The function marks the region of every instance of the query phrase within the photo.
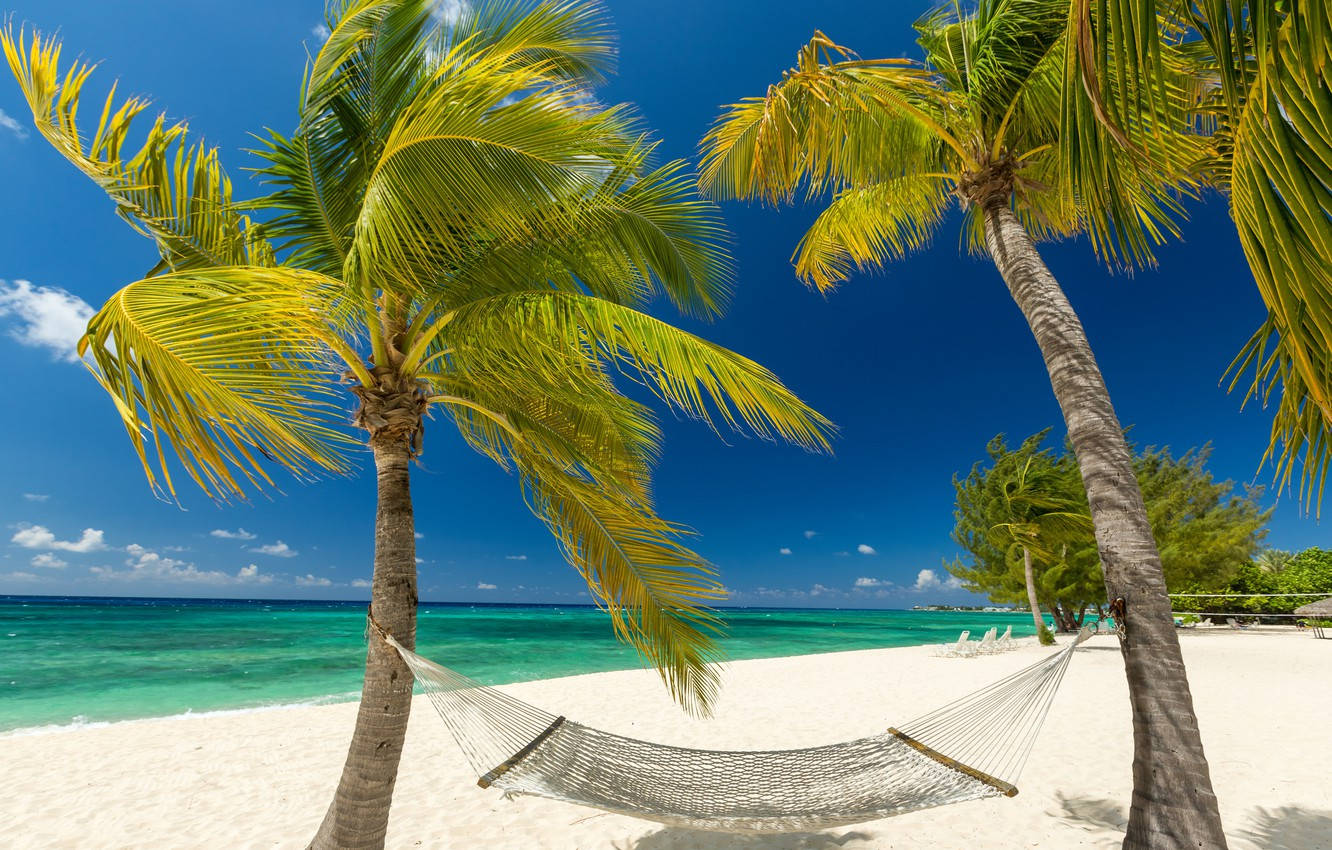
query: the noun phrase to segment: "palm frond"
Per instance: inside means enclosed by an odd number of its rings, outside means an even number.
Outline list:
[[[800,63],[761,97],[746,98],[728,107],[704,136],[700,180],[703,190],[714,197],[789,202],[804,185],[810,196],[907,174],[942,171],[942,148],[959,144],[945,129],[946,97],[936,85],[934,75],[906,60],[862,61],[818,33],[800,53]]]
[[[661,519],[649,510],[544,460],[519,451],[515,454],[530,507],[557,538],[569,562],[582,574],[598,603],[610,614],[617,637],[635,648],[658,671],[675,699],[694,714],[708,715],[720,687],[715,662],[720,654],[714,638],[720,631],[720,621],[706,602],[725,597],[713,568],[679,541],[685,530]]]
[[[762,438],[778,437],[813,450],[828,451],[833,425],[802,402],[770,372],[754,362],[631,308],[572,293],[535,291],[498,296],[458,309],[444,328],[451,366],[472,375],[517,389],[537,385],[555,393],[571,369],[593,369],[602,358],[640,382],[671,407],[715,427],[719,423],[736,431],[746,430]]]
[[[1332,102],[1332,91],[1316,68],[1328,61],[1315,58],[1319,41],[1311,29],[1294,26],[1292,21],[1278,35],[1279,46],[1265,69],[1265,89],[1255,75],[1234,134],[1233,169],[1230,176],[1231,208],[1250,267],[1268,310],[1268,319],[1230,368],[1232,389],[1243,371],[1253,371],[1246,397],[1259,397],[1265,404],[1279,386],[1280,390],[1267,457],[1276,458],[1278,481],[1288,484],[1297,460],[1302,460],[1301,497],[1306,505],[1317,506],[1321,501],[1332,449],[1328,437],[1332,424],[1332,258]]]
[[[155,241],[162,260],[150,274],[199,268],[246,265],[272,265],[272,251],[259,229],[233,205],[231,184],[214,149],[190,140],[185,123],[167,124],[164,115],[154,121],[140,150],[126,158],[123,148],[134,121],[150,104],[134,96],[117,103],[114,85],[106,100],[96,131],[86,140],[76,121],[84,87],[93,67],[77,61],[61,70],[61,45],[54,37],[43,39],[39,33],[15,35],[11,26],[0,34],[0,45],[32,111],[37,130],[64,156],[112,198],[119,215],[139,232]]]
[[[333,400],[340,371],[334,349],[345,349],[336,332],[342,288],[338,282],[310,272],[281,268],[237,267],[174,272],[132,283],[110,299],[92,319],[79,352],[92,360],[93,373],[114,401],[151,485],[175,494],[167,450],[206,493],[219,499],[243,494],[244,487],[271,484],[264,459],[303,477],[317,470],[341,473],[350,468],[343,452],[352,442],[339,427],[346,415]]]
[[[463,4],[457,19],[441,33],[448,46],[463,46],[471,55],[504,56],[508,66],[514,68],[540,68],[554,81],[587,85],[598,82],[612,70],[616,53],[608,14],[600,2],[585,0],[481,0]]]
[[[821,291],[827,291],[848,277],[853,268],[879,268],[927,245],[950,202],[950,184],[939,177],[913,175],[893,178],[861,188],[850,188],[838,194],[810,227],[799,244],[794,258],[797,275]]]

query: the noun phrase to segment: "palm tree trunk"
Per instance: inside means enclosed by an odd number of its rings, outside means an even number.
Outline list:
[[[354,733],[337,790],[324,819],[309,847],[313,850],[383,848],[389,811],[411,706],[413,677],[398,653],[372,631],[367,651],[364,684]],[[372,437],[371,442],[377,470],[378,499],[371,611],[376,621],[407,648],[414,648],[417,600],[414,521],[409,485],[409,450],[400,434]]]
[[[1024,574],[1027,593],[1030,607],[1038,636],[1043,628],[1043,619],[1040,609],[1036,592],[1034,575],[1033,560],[1029,548],[1023,545]]]
[[[1080,321],[1005,198],[985,206],[986,243],[993,260],[1029,324],[1043,356],[1077,458],[1088,497],[1109,598],[1126,601],[1125,636],[1121,643],[1130,695],[1134,729],[1133,795],[1124,847],[1144,850],[1223,849],[1226,845],[1171,612],[1160,561],[1123,433]]]

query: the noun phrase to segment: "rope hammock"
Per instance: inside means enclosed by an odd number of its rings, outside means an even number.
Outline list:
[[[978,691],[884,733],[844,743],[783,751],[712,751],[674,747],[603,732],[548,713],[419,656],[384,633],[383,638],[401,654],[479,777],[481,788],[495,787],[508,795],[531,794],[673,825],[705,830],[760,833],[823,829],[887,817],[927,808],[1017,792],[1015,785],[1076,646],[1091,636],[1085,629],[1072,645]]]

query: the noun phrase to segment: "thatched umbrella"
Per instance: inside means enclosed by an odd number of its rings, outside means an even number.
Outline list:
[[[1293,611],[1296,615],[1321,619],[1332,619],[1332,597],[1306,604],[1297,608]],[[1314,630],[1315,636],[1321,638],[1327,637],[1324,627],[1315,625]]]

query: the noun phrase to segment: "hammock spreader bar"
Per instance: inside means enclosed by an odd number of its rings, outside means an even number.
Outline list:
[[[887,732],[922,754],[946,766],[993,787],[1007,797],[1014,797],[1019,793],[1016,786],[962,763],[939,752],[895,728],[889,728]]]
[[[565,716],[560,716],[535,738],[514,754],[499,765],[481,776],[476,783],[482,788],[489,788],[496,780],[515,766],[536,749],[566,721]]]

